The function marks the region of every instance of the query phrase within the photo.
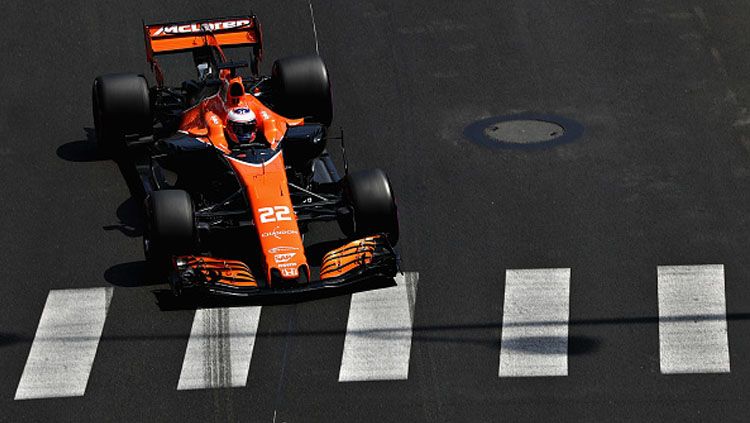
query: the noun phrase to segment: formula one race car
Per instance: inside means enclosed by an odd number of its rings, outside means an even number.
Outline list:
[[[271,76],[259,76],[258,65],[263,53],[261,30],[255,15],[195,21],[144,25],[147,58],[157,83],[151,88],[143,75],[115,74],[96,77],[92,91],[96,139],[100,149],[119,162],[133,165],[147,212],[143,241],[147,263],[154,274],[167,280],[175,294],[194,288],[222,294],[243,295],[308,291],[320,288],[348,286],[376,277],[393,277],[398,271],[398,257],[394,249],[399,231],[396,206],[390,182],[382,170],[352,172],[340,177],[325,147],[332,118],[331,94],[327,69],[318,55],[289,57],[274,62]],[[307,261],[303,238],[310,222],[337,221],[347,240],[323,256],[319,270]],[[191,53],[198,79],[184,81],[179,87],[169,87],[156,56],[168,53]],[[229,61],[226,51],[248,50],[249,61]],[[243,240],[233,245],[218,241],[229,231]],[[239,75],[240,68],[250,68],[250,75]]]

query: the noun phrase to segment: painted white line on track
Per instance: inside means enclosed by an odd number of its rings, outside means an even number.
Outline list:
[[[658,291],[660,364],[661,374],[687,373],[730,373],[730,363],[726,316],[724,266],[720,265],[693,265],[689,266],[658,266]]]
[[[567,268],[555,269],[528,269],[506,270],[504,304],[499,362],[499,377],[567,376],[568,372],[568,342],[569,298],[571,270]]]
[[[416,290],[419,274],[415,272],[408,272],[403,275],[398,275],[395,279],[397,286],[365,292],[356,293],[352,295],[345,340],[338,382],[385,380],[406,380],[408,376],[412,337],[412,329]]]
[[[262,307],[249,306],[245,307],[202,309],[196,310],[177,388],[179,390],[201,389],[231,387],[244,387],[246,384]]]
[[[15,400],[28,399],[84,396],[90,372],[94,361],[113,291],[111,287],[57,290],[50,291],[15,395]]]

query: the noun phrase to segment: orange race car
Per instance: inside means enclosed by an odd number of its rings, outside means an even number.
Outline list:
[[[195,21],[144,25],[146,55],[157,83],[152,88],[141,74],[113,74],[96,77],[92,93],[96,138],[100,148],[129,169],[135,169],[147,215],[143,241],[146,259],[154,274],[167,280],[176,295],[191,287],[224,294],[241,295],[294,292],[351,285],[375,277],[393,277],[398,271],[398,257],[393,248],[399,232],[396,206],[390,182],[382,170],[347,172],[340,177],[327,151],[328,129],[333,115],[328,72],[319,56],[296,56],[275,61],[271,76],[259,76],[258,64],[263,54],[261,28],[255,15]],[[319,268],[308,261],[303,239],[310,221],[337,221],[347,239],[323,256]],[[191,53],[197,77],[183,82],[177,87],[167,85],[157,55]],[[249,61],[229,61],[228,51],[246,51]],[[226,233],[239,238],[241,242],[227,242]],[[250,75],[241,75],[241,68],[249,67]]]

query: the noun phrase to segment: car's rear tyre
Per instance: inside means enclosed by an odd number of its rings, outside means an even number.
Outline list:
[[[286,117],[295,118],[310,117],[312,121],[328,126],[331,124],[333,113],[330,84],[328,72],[324,63],[318,55],[301,55],[280,59],[275,61],[272,68],[272,81],[274,88],[278,95],[277,106],[279,112]]]
[[[166,276],[171,266],[171,258],[176,255],[191,254],[195,248],[197,235],[193,204],[189,194],[182,190],[162,190],[151,193],[146,200],[147,222],[144,237],[144,251],[151,276],[162,277]]]
[[[103,154],[116,159],[125,150],[125,136],[136,134],[141,136],[151,134],[153,123],[148,83],[142,75],[123,73],[125,74],[112,74],[100,76],[95,79],[92,89],[92,103],[96,137],[98,147]]]
[[[350,173],[343,181],[344,200],[350,207],[352,212],[339,221],[342,231],[347,235],[361,237],[385,232],[391,245],[396,245],[399,237],[399,229],[397,208],[390,182],[385,172],[379,169],[369,169]]]

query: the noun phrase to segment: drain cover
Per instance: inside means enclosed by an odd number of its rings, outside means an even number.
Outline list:
[[[491,139],[501,142],[520,144],[532,144],[550,141],[563,135],[565,131],[563,127],[555,123],[537,120],[512,120],[499,122],[486,128],[483,133]]]
[[[554,116],[544,115],[522,114],[524,115],[499,116],[482,120],[471,124],[465,129],[464,134],[473,141],[484,146],[494,148],[539,148],[571,141],[579,137],[584,130],[581,125],[571,120]]]

